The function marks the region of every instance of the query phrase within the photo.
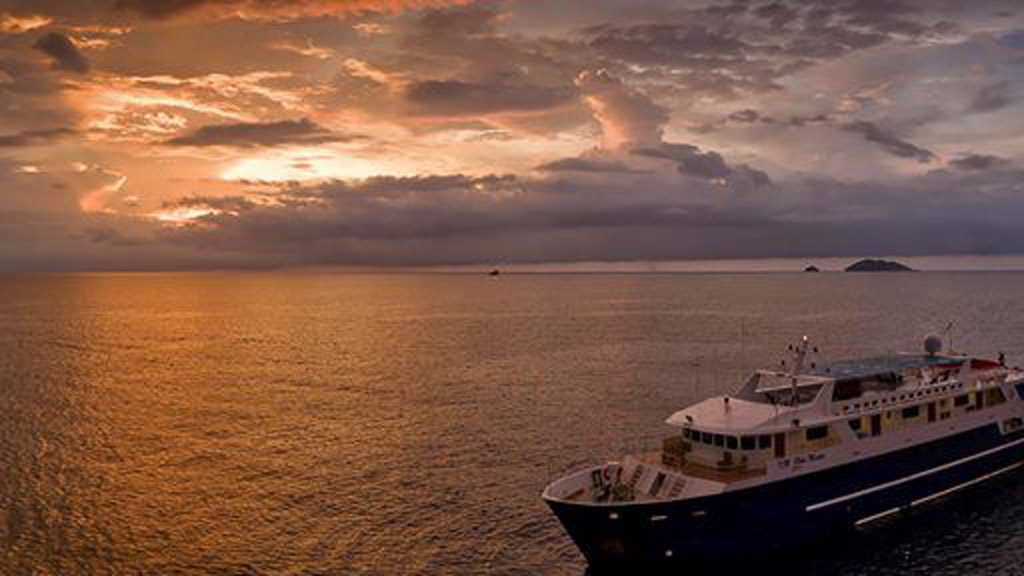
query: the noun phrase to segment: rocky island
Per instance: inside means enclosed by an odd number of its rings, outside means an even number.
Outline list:
[[[845,272],[904,272],[913,271],[913,269],[899,262],[879,259],[863,259],[845,268]]]

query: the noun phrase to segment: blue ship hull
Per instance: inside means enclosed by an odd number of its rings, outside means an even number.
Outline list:
[[[591,505],[553,500],[547,502],[594,570],[654,568],[725,561],[807,544],[835,531],[852,527],[856,523],[906,508],[1015,469],[1024,462],[1024,430],[1004,436],[995,423],[944,438],[798,477],[718,495],[676,501],[615,505]]]

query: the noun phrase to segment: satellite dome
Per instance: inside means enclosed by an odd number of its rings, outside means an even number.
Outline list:
[[[939,353],[943,347],[942,339],[938,335],[932,334],[926,337],[924,341],[924,348],[927,354],[933,356]]]

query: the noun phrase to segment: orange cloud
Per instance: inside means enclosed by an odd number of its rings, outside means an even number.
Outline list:
[[[52,18],[46,16],[29,14],[30,15],[17,15],[5,13],[0,13],[0,32],[16,34],[27,32],[49,25],[53,21]]]
[[[121,173],[101,167],[97,166],[92,168],[97,174],[101,174],[113,180],[103,184],[96,188],[90,191],[80,198],[79,205],[81,211],[87,213],[109,213],[113,211],[106,206],[111,197],[121,191],[128,180],[127,176]]]
[[[310,17],[335,16],[365,12],[397,12],[410,9],[420,9],[469,4],[474,0],[119,0],[115,6],[119,9],[135,12],[147,18],[162,19],[186,16],[209,18],[236,18],[252,20],[292,20]]]
[[[576,78],[576,83],[602,129],[605,145],[609,149],[619,148],[628,145],[652,145],[661,142],[663,126],[669,120],[667,111],[652,101],[642,93],[628,86],[602,69],[597,71],[584,71]]]

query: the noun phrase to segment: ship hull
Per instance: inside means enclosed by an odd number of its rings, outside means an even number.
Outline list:
[[[995,423],[900,450],[800,476],[712,496],[664,502],[595,505],[548,499],[549,505],[594,570],[601,571],[642,566],[665,567],[682,564],[730,561],[743,557],[807,544],[825,535],[898,512],[971,487],[988,479],[1020,471],[1024,462],[1024,431],[1004,435]]]

